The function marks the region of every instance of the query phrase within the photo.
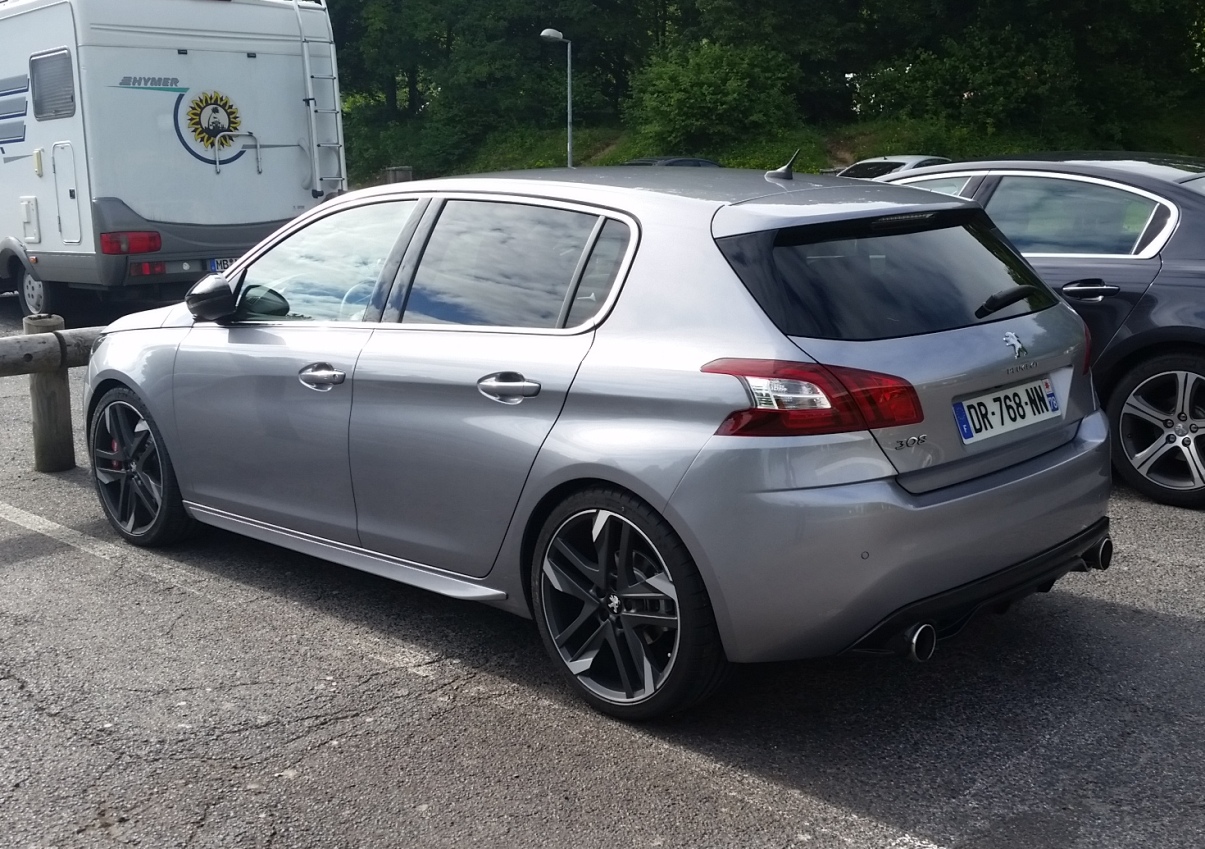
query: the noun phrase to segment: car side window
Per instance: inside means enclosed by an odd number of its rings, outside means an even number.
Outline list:
[[[970,180],[970,176],[960,176],[956,177],[937,177],[905,181],[905,185],[921,188],[936,192],[953,196],[959,196]]]
[[[1119,188],[1081,181],[1032,176],[1004,176],[986,204],[986,210],[1000,229],[1023,254],[1084,254],[1129,255],[1137,252],[1142,237],[1160,204],[1144,196]]]
[[[418,203],[413,200],[400,200],[359,206],[328,215],[291,234],[253,262],[243,275],[237,318],[244,321],[289,319],[294,320],[356,321],[361,319],[402,228]]]
[[[613,219],[607,219],[593,247],[568,312],[565,325],[571,327],[582,324],[595,316],[606,300],[614,285],[628,247],[630,236],[628,225]]]
[[[538,328],[556,328],[577,269],[598,220],[597,215],[557,208],[499,201],[449,200],[442,209],[421,258],[402,315],[402,323]]]

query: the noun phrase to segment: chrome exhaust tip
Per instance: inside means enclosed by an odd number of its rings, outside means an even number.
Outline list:
[[[1107,536],[1092,549],[1085,553],[1084,557],[1089,567],[1089,568],[1102,571],[1108,569],[1111,563],[1113,552],[1113,544],[1111,538]]]
[[[928,661],[932,657],[936,647],[937,637],[935,628],[929,623],[918,623],[907,630],[904,635],[906,642],[906,656],[910,661],[919,663]]]

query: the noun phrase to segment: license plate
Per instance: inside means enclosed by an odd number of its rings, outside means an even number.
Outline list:
[[[232,265],[236,258],[219,258],[217,259],[211,259],[207,260],[207,267],[210,272],[217,272],[226,270]]]
[[[1057,396],[1048,377],[1042,377],[1033,381],[1008,387],[954,402],[953,411],[964,445],[999,436],[1041,421],[1059,417],[1061,413]]]

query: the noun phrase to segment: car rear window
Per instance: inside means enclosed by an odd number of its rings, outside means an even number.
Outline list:
[[[897,161],[875,161],[858,163],[845,168],[839,175],[845,177],[867,179],[885,175],[896,171],[904,163]]]
[[[766,231],[718,239],[718,244],[734,270],[770,318],[786,335],[841,340],[876,340],[932,333],[1030,313],[1051,307],[1059,301],[1018,256],[999,239],[981,212],[968,219],[964,213],[903,216]],[[1034,287],[1017,293],[1019,300],[985,313],[984,307],[989,298],[1008,301],[1007,295],[1022,286]]]

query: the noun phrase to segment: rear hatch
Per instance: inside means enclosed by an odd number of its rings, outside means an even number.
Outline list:
[[[1025,461],[1072,440],[1081,419],[1096,408],[1086,363],[1087,342],[1083,323],[998,236],[988,217],[976,206],[957,206],[767,229],[716,239],[730,264],[772,321],[810,358],[842,375],[851,369],[899,378],[914,390],[924,416],[918,421],[870,429],[906,489],[918,493],[954,484]]]

